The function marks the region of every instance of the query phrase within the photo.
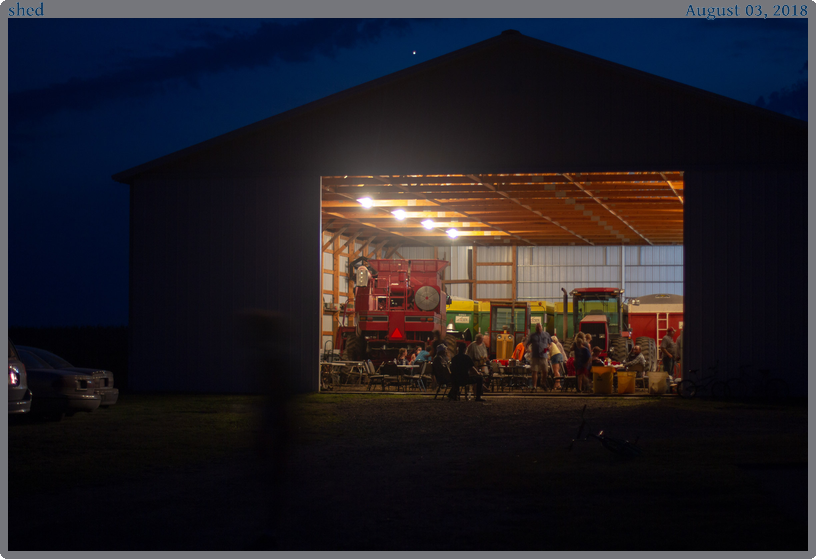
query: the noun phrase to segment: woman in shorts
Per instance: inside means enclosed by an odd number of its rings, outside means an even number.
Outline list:
[[[559,378],[562,376],[561,370],[565,360],[563,350],[558,342],[557,337],[552,336],[549,350],[549,354],[553,372],[553,376],[555,377],[555,389],[561,389]]]

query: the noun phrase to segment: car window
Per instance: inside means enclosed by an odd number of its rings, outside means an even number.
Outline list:
[[[72,368],[73,366],[68,362],[62,358],[50,352],[43,350],[38,350],[30,352],[36,354],[37,357],[44,361],[53,368]]]
[[[9,338],[8,349],[8,358],[11,359],[18,359],[17,354],[15,348],[12,343],[10,339]]]
[[[50,369],[54,368],[34,354],[24,350],[20,350],[19,353],[20,360],[21,360],[27,369]]]

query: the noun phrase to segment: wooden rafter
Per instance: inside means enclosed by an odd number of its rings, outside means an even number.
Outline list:
[[[621,172],[488,174],[344,176],[322,177],[324,231],[334,234],[339,228],[346,227],[344,235],[362,237],[376,235],[378,244],[386,240],[385,247],[420,245],[436,247],[450,244],[443,230],[455,226],[462,235],[457,241],[476,246],[600,244],[682,244],[684,175],[678,171],[626,173]],[[375,201],[372,208],[364,209],[356,200],[367,195]],[[422,228],[421,222],[430,218],[438,225],[430,232]],[[404,221],[395,221],[392,211],[402,208],[407,214]],[[388,255],[398,254],[389,248]]]
[[[472,221],[483,224],[487,228],[502,232],[514,237],[528,244],[533,245],[535,244],[503,228],[497,227],[475,216],[463,211],[459,211],[460,214]],[[438,199],[432,198],[416,189],[417,185],[403,184],[402,186],[404,187],[414,194],[423,197],[424,199],[439,205],[445,208],[445,203]],[[404,180],[402,177],[400,180]]]
[[[619,220],[636,234],[645,240],[649,245],[653,245],[653,243],[636,229],[625,219],[619,215],[603,202],[594,196],[591,191],[584,188],[580,183],[575,181],[569,174],[563,174],[564,177],[581,190],[607,211]],[[621,234],[620,238],[625,240],[625,237]]]
[[[478,177],[471,175],[471,178],[493,191],[509,200],[515,204],[534,214],[560,228],[590,245],[595,245],[593,243],[579,234],[571,230],[537,210],[533,209],[528,205],[522,204],[518,199],[510,197],[508,194],[502,191],[488,181],[484,181]]]
[[[326,251],[331,244],[344,232],[346,231],[348,227],[342,227],[342,228],[335,232],[334,233],[330,239],[325,243],[324,244],[322,250]]]

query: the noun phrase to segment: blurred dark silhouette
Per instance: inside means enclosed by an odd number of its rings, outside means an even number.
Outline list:
[[[288,322],[282,314],[259,310],[244,310],[239,315],[240,333],[249,355],[249,365],[252,369],[258,393],[263,396],[254,429],[256,455],[259,461],[258,487],[252,489],[264,491],[265,517],[261,518],[262,525],[260,532],[246,550],[273,550],[278,548],[277,527],[280,521],[280,514],[284,508],[285,494],[283,485],[292,432],[292,418],[289,405],[294,393],[291,377],[294,361],[292,351],[293,345],[286,326]]]

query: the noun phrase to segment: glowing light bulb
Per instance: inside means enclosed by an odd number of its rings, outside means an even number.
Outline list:
[[[365,197],[357,200],[363,207],[367,208],[371,208],[373,205],[373,200],[369,197]]]
[[[428,219],[421,222],[421,223],[425,229],[429,230],[433,229],[434,225],[434,221],[430,219]]]
[[[400,209],[393,211],[392,213],[396,219],[401,221],[405,219],[406,215],[405,211]]]
[[[459,234],[458,230],[454,228],[450,228],[446,232],[450,238],[455,239]]]

